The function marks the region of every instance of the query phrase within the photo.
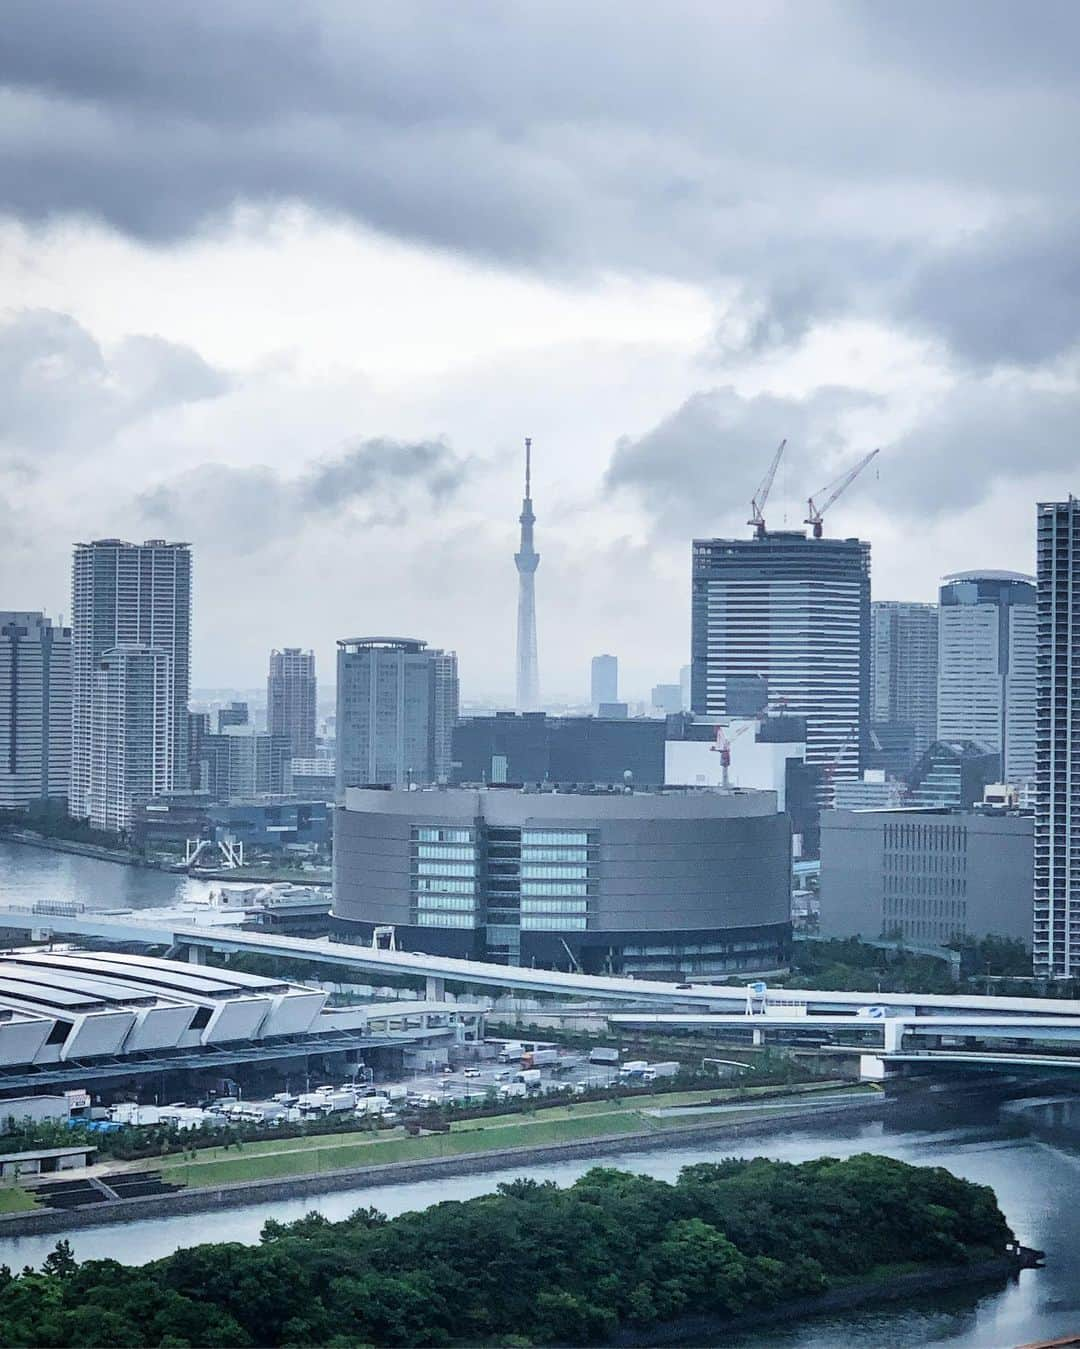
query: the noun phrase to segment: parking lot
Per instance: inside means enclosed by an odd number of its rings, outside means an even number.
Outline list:
[[[508,1063],[480,1063],[451,1071],[424,1072],[401,1079],[408,1088],[410,1095],[432,1099],[424,1104],[450,1100],[485,1099],[502,1085],[511,1082],[521,1069],[517,1061]],[[539,1093],[549,1093],[577,1087],[584,1091],[608,1086],[618,1077],[617,1068],[588,1063],[583,1056],[575,1065],[563,1071],[555,1072],[549,1067],[540,1068]],[[379,1090],[391,1084],[378,1082],[375,1089]]]

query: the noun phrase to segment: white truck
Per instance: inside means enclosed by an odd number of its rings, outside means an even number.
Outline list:
[[[529,1088],[524,1082],[518,1081],[513,1081],[497,1085],[497,1089],[500,1099],[506,1099],[524,1097],[528,1095]]]
[[[509,1041],[502,1045],[497,1056],[498,1062],[503,1063],[507,1063],[520,1059],[525,1051],[524,1043],[520,1041]]]
[[[610,1048],[597,1046],[590,1049],[588,1058],[590,1064],[617,1067],[619,1063],[620,1051],[616,1048]]]
[[[356,1103],[354,1114],[357,1119],[370,1116],[381,1116],[392,1111],[393,1107],[392,1103],[388,1096],[375,1095],[362,1098]]]
[[[528,1089],[532,1089],[539,1088],[542,1078],[541,1070],[534,1068],[524,1069],[514,1075],[513,1082],[522,1084]]]
[[[651,1082],[661,1078],[668,1078],[677,1076],[680,1070],[680,1064],[676,1061],[664,1061],[662,1062],[648,1064],[640,1076],[643,1082]]]
[[[625,1062],[619,1069],[619,1074],[620,1078],[634,1079],[642,1076],[649,1066],[648,1062],[643,1060],[633,1060]]]

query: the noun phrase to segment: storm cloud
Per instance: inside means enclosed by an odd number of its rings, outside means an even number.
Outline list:
[[[1045,0],[1030,14],[1008,0],[958,0],[954,4],[733,3],[499,5],[492,0],[450,10],[405,0],[391,9],[323,1],[300,8],[202,0],[174,8],[111,0],[74,6],[55,0],[11,0],[0,57],[5,131],[0,136],[0,207],[30,222],[87,214],[141,238],[167,243],[213,227],[239,205],[301,202],[388,234],[524,270],[592,275],[617,267],[740,287],[757,314],[747,331],[748,348],[799,340],[813,322],[842,313],[884,314],[926,329],[981,361],[1030,362],[1074,345],[1077,334],[1050,295],[1051,314],[1017,325],[1016,277],[1030,263],[1050,284],[1068,273],[1076,242],[1068,231],[1012,229],[1008,223],[1025,210],[1050,218],[1076,205],[1079,96],[1068,58],[1080,38],[1080,9],[1066,0]],[[949,296],[989,265],[998,271],[975,313]]]

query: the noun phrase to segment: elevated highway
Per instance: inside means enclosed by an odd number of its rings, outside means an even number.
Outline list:
[[[745,1026],[747,985],[680,984],[511,966],[343,943],[168,920],[152,914],[103,912],[65,905],[12,906],[0,906],[0,927],[38,934],[165,947],[198,960],[200,951],[243,952],[346,968],[376,976],[397,975],[425,981],[428,998],[442,999],[447,982],[475,989],[503,989],[520,993],[584,999],[632,1008],[645,1005],[658,1009],[652,1024],[661,1025],[660,1008],[666,1012],[666,1025],[686,1024],[690,1014],[735,1016]],[[900,994],[825,991],[786,988],[767,991],[763,999],[769,1017],[754,1016],[758,1025],[775,1024],[786,1008],[806,1029],[832,1013],[851,1026],[858,1011],[883,1007],[893,1016],[1041,1017],[1055,1023],[1080,1022],[1080,1001],[957,994]]]

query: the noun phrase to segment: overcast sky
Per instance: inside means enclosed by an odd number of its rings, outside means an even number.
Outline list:
[[[884,452],[827,517],[827,530],[871,539],[875,598],[932,599],[941,573],[978,566],[1033,569],[1034,501],[1080,490],[1080,175],[1078,165],[1080,5],[1071,0],[978,0],[536,3],[392,4],[6,0],[0,77],[0,606],[69,612],[70,543],[101,536],[186,538],[195,546],[195,685],[257,685],[271,645],[313,646],[328,680],[336,637],[399,631],[459,650],[465,697],[510,696],[523,436],[533,436],[540,664],[545,697],[583,697],[590,655],[619,654],[625,695],[674,679],[689,653],[689,539],[745,530],[750,496],[781,436],[790,442],[768,516],[771,525],[800,525],[806,498],[876,444]]]

